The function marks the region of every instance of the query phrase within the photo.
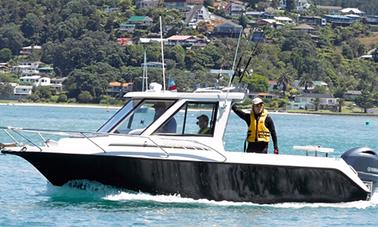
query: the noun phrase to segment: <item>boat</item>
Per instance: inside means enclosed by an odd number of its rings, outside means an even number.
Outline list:
[[[241,92],[217,91],[185,93],[162,90],[130,92],[125,95],[127,103],[121,108],[95,132],[58,131],[22,128],[1,127],[13,139],[12,143],[0,147],[2,154],[19,156],[33,165],[53,185],[60,186],[76,180],[88,180],[128,190],[156,195],[177,195],[187,198],[220,201],[248,202],[262,204],[290,202],[315,202],[334,203],[364,200],[369,200],[373,194],[377,185],[378,167],[377,155],[371,148],[354,148],[344,153],[342,157],[330,157],[322,155],[309,155],[309,152],[328,153],[332,151],[313,147],[296,147],[306,150],[307,154],[284,155],[235,152],[225,150],[223,139],[233,103],[243,101],[246,95]],[[209,134],[200,134],[196,122],[199,115],[206,115],[208,119]],[[60,138],[54,139],[47,139],[47,134]],[[25,135],[30,133],[36,136]]]

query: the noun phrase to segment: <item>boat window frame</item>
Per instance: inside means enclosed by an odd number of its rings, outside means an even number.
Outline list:
[[[214,132],[216,124],[217,114],[218,116],[219,105],[219,101],[197,101],[189,100],[191,101],[187,101],[184,103],[178,108],[176,110],[170,117],[165,120],[161,126],[154,131],[153,131],[151,135],[166,136],[190,137],[214,137]],[[206,134],[190,133],[184,134],[185,129],[188,110],[188,107],[190,103],[197,104],[212,104],[213,106],[211,113],[212,116],[211,119],[209,117],[209,125],[212,130],[212,134]],[[157,131],[162,127],[184,107],[185,105],[185,109],[184,120],[183,118],[184,124],[182,130],[180,133],[158,133]]]
[[[170,98],[166,99],[156,98],[151,97],[153,98],[142,98],[138,104],[134,106],[134,108],[121,119],[116,123],[112,129],[107,132],[110,133],[114,133],[114,130],[120,126],[120,124],[121,124],[130,117],[130,118],[133,117],[136,112],[136,110],[139,110],[140,106],[146,103],[146,101],[149,102],[157,101],[166,102],[170,102],[170,103],[167,107],[165,112],[162,115],[172,107],[178,100],[179,99]],[[140,135],[142,134],[152,126],[161,116],[158,117],[158,118],[154,120],[146,127],[139,133],[135,135]],[[130,99],[133,100],[139,100],[137,99]],[[132,115],[131,117],[129,116]],[[127,135],[129,134],[124,134]]]
[[[108,133],[112,133],[110,132],[114,130],[114,128],[118,126],[119,122],[121,122],[130,115],[130,113],[134,112],[137,107],[142,103],[143,99],[129,99],[122,107],[105,122],[97,131],[97,132]],[[114,123],[107,128],[105,127],[109,124],[123,111],[126,109],[127,105],[131,103],[133,101],[138,101],[135,106],[126,112],[126,113],[123,117],[119,118],[119,120]]]

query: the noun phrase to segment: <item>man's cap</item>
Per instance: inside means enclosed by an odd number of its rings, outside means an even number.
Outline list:
[[[259,104],[264,103],[262,99],[258,97],[254,98],[252,101],[253,105],[255,105]]]
[[[201,119],[202,118],[208,121],[209,119],[207,115],[203,114],[199,116],[198,115],[197,119]]]

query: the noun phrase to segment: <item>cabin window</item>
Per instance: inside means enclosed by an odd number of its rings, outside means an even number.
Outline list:
[[[174,100],[148,100],[146,99],[141,102],[132,112],[117,124],[117,125],[113,130],[114,133],[130,134],[134,135],[138,135],[140,134],[162,115],[164,114],[166,110],[170,108],[170,107],[174,102]],[[175,133],[176,131],[175,126],[174,128],[169,125],[170,129],[167,129],[169,133]]]
[[[210,137],[213,135],[216,119],[216,115],[218,106],[218,102],[187,102],[170,118],[154,133],[157,134],[177,135],[186,136],[201,136]],[[175,126],[176,131],[167,132],[164,128],[169,128],[168,126],[172,127]]]
[[[111,132],[121,120],[125,118],[141,101],[142,100],[130,100],[119,110],[102,126],[100,128],[98,131],[99,132]]]

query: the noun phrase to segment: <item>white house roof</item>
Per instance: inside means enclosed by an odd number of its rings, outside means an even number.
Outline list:
[[[269,24],[271,24],[284,25],[282,23],[277,21],[278,20],[272,19],[262,19],[260,20]]]
[[[346,8],[339,10],[343,13],[349,13],[357,14],[361,14],[365,13],[357,8]]]
[[[188,35],[174,35],[170,37],[167,39],[170,41],[183,41],[193,37],[194,36]]]
[[[41,77],[42,76],[35,75],[33,76],[25,76],[19,78],[21,79],[40,79]]]
[[[40,46],[34,45],[36,46],[28,46],[21,48],[25,50],[38,49],[42,49],[42,47]]]
[[[288,22],[292,22],[293,20],[291,18],[287,17],[274,17],[275,20],[279,21]]]

